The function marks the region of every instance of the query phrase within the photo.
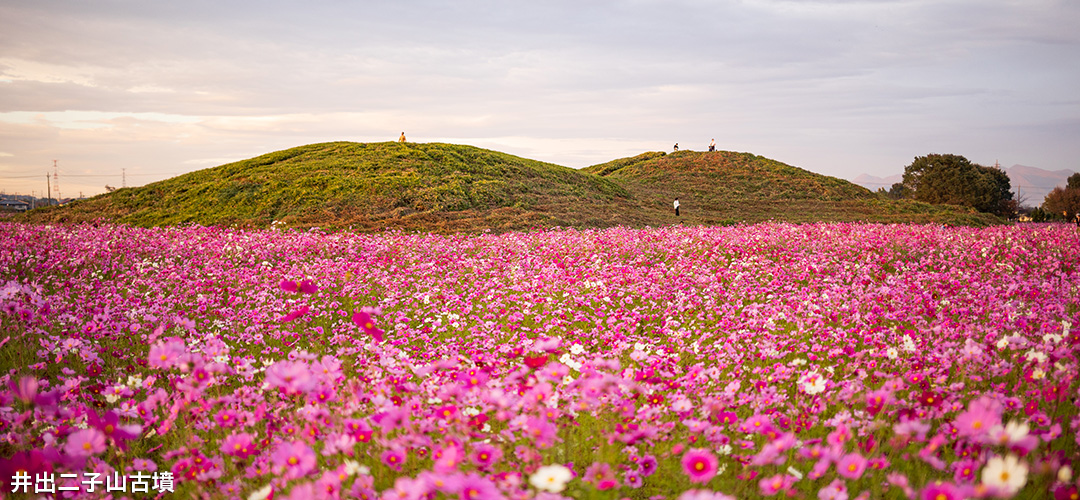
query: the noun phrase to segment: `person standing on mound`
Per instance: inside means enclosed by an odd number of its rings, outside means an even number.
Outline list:
[[[708,151],[713,152],[715,151],[715,139],[711,139],[709,147]]]
[[[404,143],[406,142],[406,137],[404,132],[402,132],[397,142]]]
[[[675,215],[677,218],[680,214],[680,205],[679,200],[677,197],[674,201],[674,207]]]
[[[674,146],[674,151],[676,151],[677,152],[679,148],[678,145],[678,143],[675,143]]]

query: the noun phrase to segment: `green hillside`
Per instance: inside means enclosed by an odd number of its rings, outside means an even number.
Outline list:
[[[929,223],[933,222],[963,225],[984,225],[1002,222],[996,217],[960,207],[927,204],[905,200],[889,200],[849,181],[817,174],[754,154],[724,151],[708,152],[680,151],[673,153],[650,152],[589,167],[581,170],[615,182],[629,191],[643,211],[665,213],[672,212],[672,201],[678,196],[686,223],[709,224],[774,220],[794,222],[832,221],[843,222],[856,221]]]
[[[995,217],[960,208],[885,199],[847,181],[820,175],[748,153],[714,152],[647,153],[578,170],[470,146],[433,143],[366,143],[336,142],[298,147],[195,172],[136,188],[126,188],[67,205],[35,210],[15,220],[66,222],[110,221],[145,226],[191,223],[265,228],[276,222],[290,226],[373,231],[390,228],[443,232],[523,229],[554,226],[589,227],[662,225],[671,223],[712,224],[782,220],[795,222],[828,221],[926,222],[984,225],[999,221]],[[672,200],[679,196],[684,216],[674,219]]]
[[[390,228],[449,231],[489,228],[500,229],[558,225],[578,226],[591,224],[581,208],[591,208],[593,212],[619,212],[618,205],[631,197],[627,191],[613,182],[568,168],[469,146],[432,143],[363,143],[335,142],[298,147],[187,174],[136,188],[127,188],[31,216],[35,219],[74,222],[101,218],[142,226],[190,223],[265,227],[277,220],[292,226],[350,227],[361,230]],[[598,219],[592,225],[604,225]]]

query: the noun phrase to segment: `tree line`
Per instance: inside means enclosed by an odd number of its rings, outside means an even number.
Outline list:
[[[888,191],[878,190],[895,199],[906,198],[933,204],[947,204],[971,207],[976,210],[1004,217],[1014,217],[1019,209],[1019,201],[1014,199],[1008,174],[999,168],[979,165],[960,155],[948,154],[930,154],[917,157],[905,169],[902,181],[892,185]],[[1069,177],[1067,187],[1056,187],[1032,214],[1033,220],[1038,221],[1065,219],[1071,221],[1080,210],[1080,172]]]

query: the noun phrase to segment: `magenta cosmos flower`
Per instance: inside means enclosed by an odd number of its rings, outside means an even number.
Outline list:
[[[374,320],[369,312],[362,309],[354,312],[352,319],[353,323],[364,330],[364,332],[370,335],[378,342],[382,342],[384,338],[384,331],[376,327],[374,323]]]
[[[714,454],[704,449],[691,449],[684,454],[681,461],[684,471],[693,483],[703,483],[707,482],[715,476],[718,468],[718,460]]]

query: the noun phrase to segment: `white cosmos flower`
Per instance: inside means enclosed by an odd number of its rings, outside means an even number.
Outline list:
[[[1028,436],[1030,429],[1027,423],[1015,421],[1010,421],[1004,428],[998,427],[993,435],[997,437],[998,441],[1003,445],[1012,443],[1016,443],[1022,440]]]
[[[1010,454],[1003,458],[996,456],[989,459],[982,473],[982,481],[985,485],[998,488],[1006,492],[1010,495],[1014,494],[1026,484],[1028,469],[1015,455]]]
[[[567,483],[573,477],[571,472],[566,466],[556,464],[540,467],[530,478],[530,483],[538,489],[550,492],[558,493],[564,490]]]
[[[269,484],[264,487],[260,489],[255,491],[249,495],[248,500],[264,500],[270,496],[273,491],[273,488],[271,484]]]
[[[903,347],[905,351],[912,352],[916,351],[916,346],[913,340],[909,335],[905,334],[903,338]]]
[[[799,383],[800,388],[808,395],[815,395],[824,391],[826,386],[825,379],[817,373],[812,371],[805,374],[800,378]]]

